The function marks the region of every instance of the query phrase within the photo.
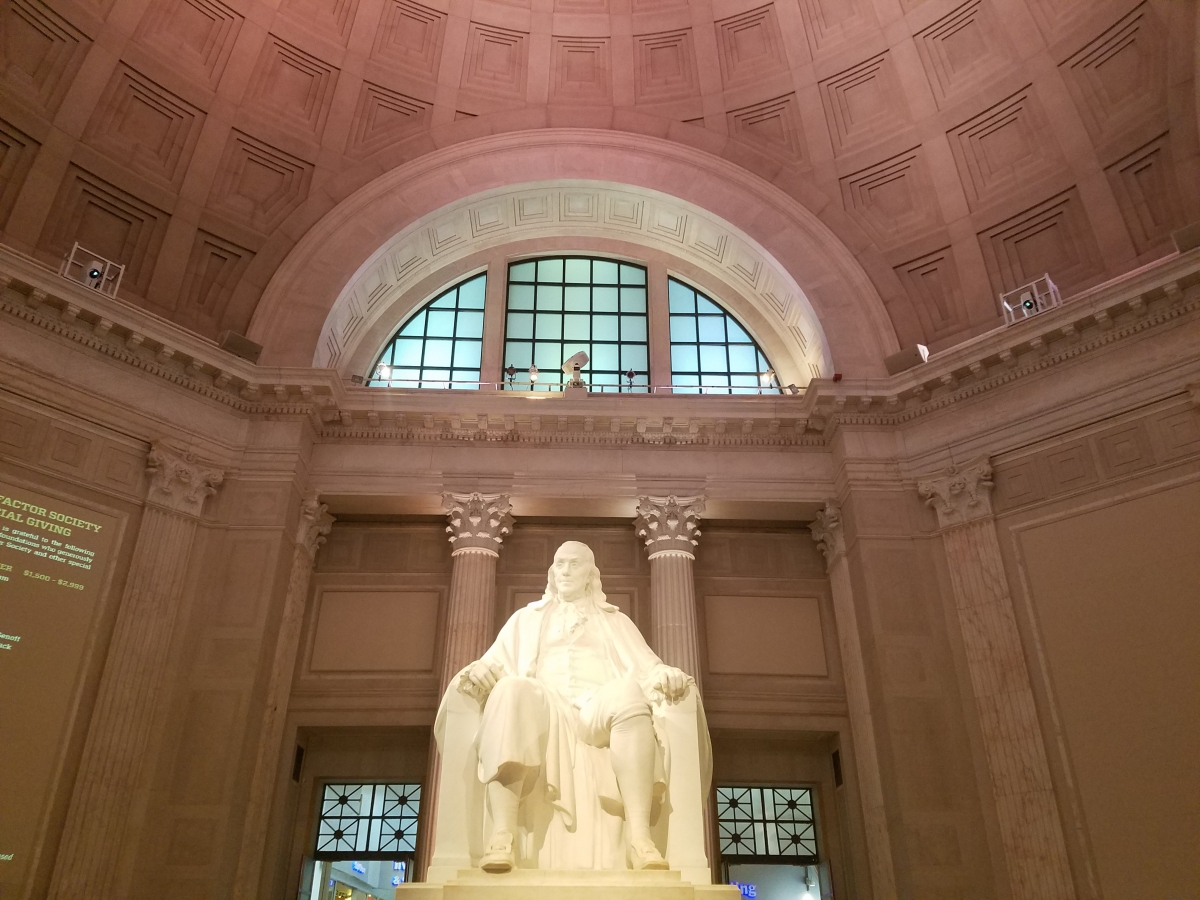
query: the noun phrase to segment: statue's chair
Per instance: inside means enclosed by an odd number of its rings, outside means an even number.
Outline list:
[[[672,703],[660,699],[652,707],[657,735],[666,744],[667,788],[652,818],[652,835],[672,870],[678,870],[683,881],[698,885],[711,884],[711,872],[706,854],[704,828],[706,800],[711,780],[711,750],[703,710],[693,683],[682,699]],[[456,677],[447,691],[434,730],[441,757],[432,855],[426,882],[443,883],[455,878],[461,870],[478,867],[488,834],[484,785],[478,780],[476,742],[483,710],[479,700],[459,689]],[[627,869],[623,818],[603,808],[590,768],[577,764],[575,771],[577,821],[571,830],[546,819],[562,814],[544,805],[542,816],[525,816],[515,844],[518,870],[545,868],[539,860],[549,830],[559,842],[587,841],[620,849],[606,855],[587,852],[578,855],[592,859],[591,869]],[[539,781],[532,792],[545,790]]]

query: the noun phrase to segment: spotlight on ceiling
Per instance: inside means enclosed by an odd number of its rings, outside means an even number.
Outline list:
[[[1004,315],[1006,325],[1011,325],[1051,308],[1061,306],[1061,297],[1058,289],[1047,274],[1031,282],[999,295]]]

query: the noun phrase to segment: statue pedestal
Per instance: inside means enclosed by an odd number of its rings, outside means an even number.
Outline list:
[[[682,879],[679,871],[659,871],[547,870],[521,869],[502,875],[489,874],[477,869],[461,869],[455,878],[441,884],[411,884],[396,888],[396,900],[738,900],[741,895],[737,887],[725,885],[695,885]]]

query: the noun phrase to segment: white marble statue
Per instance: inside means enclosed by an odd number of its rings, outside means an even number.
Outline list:
[[[701,814],[710,768],[708,735],[692,678],[657,658],[631,620],[606,600],[592,552],[584,543],[566,542],[556,552],[543,598],[514,613],[485,654],[451,681],[434,730],[444,757],[437,830],[433,867],[452,856],[459,817],[473,847],[469,861],[488,872],[503,873],[517,867],[551,869],[683,869],[707,883]]]

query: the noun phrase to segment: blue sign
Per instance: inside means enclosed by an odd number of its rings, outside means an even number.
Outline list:
[[[751,883],[743,883],[736,881],[731,881],[730,884],[736,887],[740,890],[742,896],[746,898],[757,898],[757,888],[755,884]]]
[[[351,862],[351,869],[356,873],[364,875],[366,874],[366,867],[363,863],[359,862]]]

